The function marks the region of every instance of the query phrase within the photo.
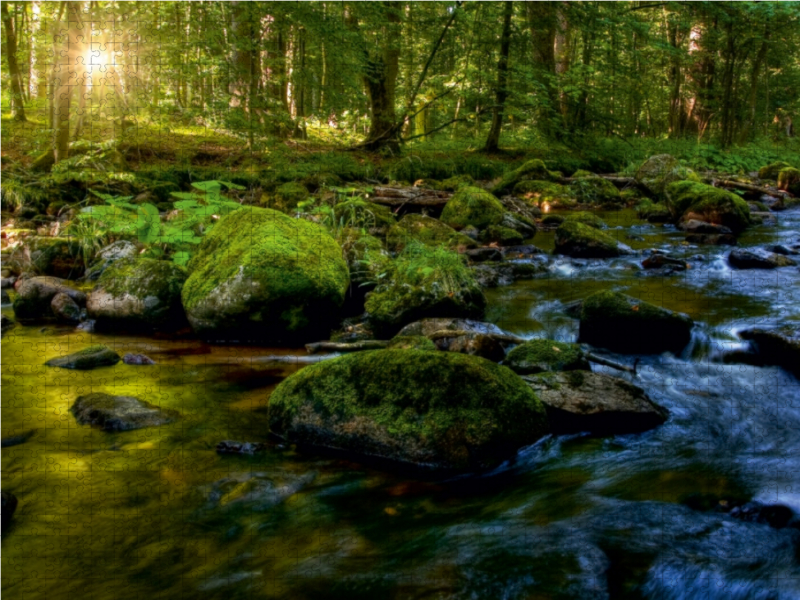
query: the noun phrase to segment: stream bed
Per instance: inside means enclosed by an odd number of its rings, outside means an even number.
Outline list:
[[[575,341],[578,321],[566,315],[565,305],[601,289],[613,289],[691,316],[696,321],[692,342],[681,355],[640,356],[636,383],[671,412],[665,425],[643,434],[599,438],[582,435],[547,437],[492,473],[442,478],[387,472],[347,460],[298,453],[274,442],[253,456],[217,454],[220,440],[266,441],[268,395],[280,381],[305,364],[279,358],[305,354],[305,350],[210,346],[194,341],[108,336],[55,326],[15,327],[2,340],[2,438],[33,432],[25,442],[2,449],[2,488],[16,494],[20,504],[2,540],[2,591],[9,598],[83,598],[119,600],[149,598],[320,598],[531,599],[535,598],[800,599],[800,529],[740,520],[712,508],[715,502],[782,504],[800,514],[800,382],[781,368],[722,363],[724,352],[746,347],[735,332],[747,327],[800,320],[800,269],[735,270],[726,265],[727,246],[689,247],[674,228],[644,223],[630,210],[598,214],[621,240],[636,250],[660,248],[689,261],[691,269],[671,276],[650,275],[639,267],[643,255],[607,260],[583,260],[546,256],[547,274],[486,291],[490,319],[515,335]],[[77,424],[69,409],[77,396],[97,391],[138,397],[182,413],[181,420],[159,427],[112,434]],[[52,369],[44,361],[101,342],[119,353],[140,352],[156,360],[155,366],[117,365],[85,372]],[[800,211],[778,213],[778,226],[757,226],[740,238],[739,247],[799,241]],[[552,234],[540,231],[533,243],[552,250]],[[636,357],[595,350],[599,354],[630,365]]]

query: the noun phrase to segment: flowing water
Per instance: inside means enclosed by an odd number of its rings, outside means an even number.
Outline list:
[[[54,327],[15,327],[2,341],[2,438],[33,431],[27,442],[2,449],[2,487],[19,497],[19,507],[2,541],[2,592],[9,598],[88,598],[121,600],[147,598],[320,598],[531,599],[535,598],[772,599],[800,598],[800,530],[738,520],[720,512],[692,510],[684,501],[699,495],[730,502],[749,500],[787,505],[800,513],[800,382],[779,368],[722,364],[722,352],[742,347],[734,333],[747,326],[800,319],[800,271],[793,267],[769,271],[733,271],[725,263],[726,248],[687,248],[674,230],[637,221],[631,212],[601,214],[622,240],[636,249],[663,248],[691,259],[691,270],[668,277],[649,276],[637,267],[642,255],[603,262],[546,257],[548,272],[539,278],[488,291],[492,318],[503,328],[526,337],[576,338],[577,322],[564,314],[565,304],[600,289],[612,288],[690,315],[698,324],[685,354],[641,357],[637,383],[671,412],[666,424],[645,434],[598,438],[579,435],[544,439],[493,473],[430,480],[382,471],[344,460],[298,454],[275,443],[255,456],[217,455],[215,446],[220,440],[265,441],[268,397],[275,384],[304,365],[279,359],[303,351],[205,346],[197,342],[107,336]],[[77,425],[68,410],[77,395],[95,391],[131,395],[180,411],[182,419],[162,427],[112,434]],[[119,365],[83,373],[43,367],[45,360],[100,342],[122,353],[143,352],[157,361],[156,367]],[[798,240],[800,213],[780,213],[778,227],[758,227],[740,240],[740,246]],[[552,235],[541,232],[534,241],[544,248],[552,245]],[[635,356],[605,355],[630,365]]]

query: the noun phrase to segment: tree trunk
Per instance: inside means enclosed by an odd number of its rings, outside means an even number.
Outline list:
[[[492,123],[483,152],[496,152],[499,148],[499,141],[505,105],[508,94],[507,84],[508,80],[508,61],[511,38],[511,20],[513,12],[513,1],[505,1],[504,6],[503,23],[500,52],[500,56],[497,68],[498,75],[496,92],[495,107],[493,108]]]
[[[538,127],[545,135],[552,135],[558,114],[559,101],[556,83],[556,40],[558,36],[558,4],[554,2],[528,2],[524,4],[532,41],[533,59],[538,78],[546,91],[546,104],[539,105],[538,112]]]
[[[76,73],[78,58],[82,53],[84,30],[79,2],[66,1],[66,16],[67,32],[61,39],[62,61],[54,64],[54,79],[60,83],[56,92],[57,104],[57,110],[54,116],[55,125],[54,136],[54,158],[56,163],[67,158],[68,154],[70,134],[69,125],[70,117],[71,97],[76,83]]]
[[[13,118],[14,120],[23,122],[27,120],[25,114],[20,72],[16,54],[17,52],[17,38],[12,19],[9,14],[6,1],[0,4],[2,14],[2,18],[6,39],[6,45],[9,73],[11,81],[12,95],[11,94]]]
[[[765,64],[769,45],[770,31],[769,25],[766,25],[763,40],[756,57],[753,60],[752,68],[750,78],[750,87],[748,97],[748,119],[743,129],[740,142],[745,143],[751,139],[757,128],[757,118],[756,113],[757,107],[759,74],[762,64]]]

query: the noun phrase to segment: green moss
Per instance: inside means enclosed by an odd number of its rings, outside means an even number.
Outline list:
[[[140,298],[147,296],[155,296],[159,298],[179,296],[187,275],[186,269],[169,261],[132,257],[120,259],[111,264],[98,279],[97,286],[116,296],[122,296],[127,294]]]
[[[507,172],[495,186],[490,191],[497,196],[509,193],[520,181],[527,180],[553,180],[557,178],[557,174],[550,172],[546,167],[543,161],[539,159],[535,159],[526,162],[517,169]]]
[[[456,231],[449,226],[434,218],[412,213],[406,215],[390,229],[387,235],[387,245],[392,251],[399,252],[412,241],[417,241],[429,246],[442,246],[450,249],[473,248],[477,247],[477,243],[472,239]]]
[[[768,206],[762,202],[756,201],[750,201],[748,204],[756,210],[760,212],[769,212],[770,210]]]
[[[355,284],[370,283],[376,282],[379,275],[389,268],[391,260],[381,241],[377,238],[352,227],[345,227],[336,239],[341,246],[344,257],[347,262],[351,277],[351,281]]]
[[[254,322],[258,333],[270,338],[281,337],[281,333],[293,333],[334,318],[331,310],[342,305],[349,282],[349,272],[340,247],[322,226],[300,219],[294,219],[276,211],[245,206],[227,215],[206,235],[189,264],[190,275],[184,286],[182,296],[184,308],[196,328],[215,330],[232,327],[247,332],[249,322]],[[285,323],[280,315],[293,307],[302,307],[303,318],[298,322],[294,317]]]
[[[445,191],[456,191],[463,187],[471,186],[474,182],[473,176],[466,175],[457,175],[443,180],[436,189],[439,189]]]
[[[422,335],[410,335],[406,336],[395,336],[390,342],[387,349],[410,349],[430,351],[436,351],[437,348],[433,341]]]
[[[561,215],[551,214],[549,215],[545,215],[542,219],[542,225],[559,225],[565,221],[565,217]]]
[[[635,178],[640,184],[644,186],[654,195],[659,198],[663,197],[667,186],[676,181],[688,180],[699,182],[699,177],[691,170],[681,165],[677,159],[667,154],[663,154],[650,157],[640,166],[636,173]]]
[[[638,218],[655,223],[661,223],[669,221],[671,217],[671,213],[668,207],[662,203],[654,203],[649,200],[643,200],[636,208]]]
[[[308,189],[314,191],[327,187],[342,185],[343,181],[338,175],[326,172],[310,174],[302,180],[302,184]]]
[[[354,353],[307,367],[280,383],[270,397],[269,418],[271,430],[293,440],[324,445],[411,463],[454,468],[466,468],[493,465],[544,435],[548,426],[543,406],[530,388],[509,369],[477,357],[453,353],[412,350],[380,350]],[[356,431],[347,423],[360,424]]]
[[[391,210],[384,206],[360,199],[353,199],[335,205],[333,209],[336,223],[351,227],[376,228],[387,228],[393,226],[396,222],[395,217]]]
[[[576,173],[574,177],[578,177],[577,181],[573,181],[570,186],[579,202],[585,204],[594,204],[607,205],[622,204],[623,201],[619,191],[610,181],[601,177],[590,174],[580,176]]]
[[[500,201],[491,194],[479,188],[473,187],[463,187],[446,204],[441,216],[441,220],[448,225],[456,229],[462,229],[470,225],[480,229],[499,224],[503,217],[505,210]]]
[[[758,174],[759,179],[767,179],[776,180],[781,170],[792,167],[791,165],[783,161],[777,161],[764,166],[759,169]]]
[[[110,349],[106,346],[101,344],[95,344],[87,347],[74,353],[73,356],[83,356],[96,354],[100,352],[108,351]]]
[[[575,205],[576,201],[570,189],[566,186],[547,181],[535,180],[524,180],[515,185],[513,191],[514,196],[521,198],[534,205],[541,207],[545,203],[552,207],[559,206],[570,206]]]
[[[719,224],[728,227],[735,232],[740,232],[750,224],[750,210],[747,202],[737,195],[722,189],[701,183],[689,181],[679,181],[668,185],[666,189],[666,204],[674,218],[694,218],[715,224]]]
[[[565,221],[573,221],[578,222],[596,229],[603,229],[607,227],[604,221],[595,215],[591,213],[583,211],[577,211],[579,212],[574,212],[565,217]]]
[[[283,212],[290,212],[297,207],[299,203],[304,201],[308,198],[309,193],[305,186],[299,183],[293,182],[288,182],[278,186],[275,192],[272,207]]]
[[[784,168],[779,172],[778,179],[778,185],[779,189],[788,191],[796,196],[800,196],[800,169],[788,167],[789,168]]]
[[[590,366],[583,353],[578,345],[560,342],[547,339],[536,339],[524,343],[511,350],[503,363],[516,372],[522,374],[533,374],[545,371],[566,371],[578,369],[589,370]]]
[[[495,242],[502,246],[509,246],[521,244],[524,240],[524,236],[515,230],[505,227],[496,225],[492,225],[487,228],[481,233],[480,238],[484,243],[488,243]]]
[[[555,246],[555,253],[582,258],[602,258],[619,256],[625,252],[620,248],[617,240],[605,233],[595,228],[574,220],[566,220],[556,229]]]

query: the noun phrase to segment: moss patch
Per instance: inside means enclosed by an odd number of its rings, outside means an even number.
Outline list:
[[[491,194],[479,188],[473,187],[466,187],[461,189],[447,202],[441,216],[442,222],[456,229],[462,229],[470,225],[480,229],[499,224],[503,217],[505,210],[500,201]]]
[[[495,186],[490,191],[497,196],[508,193],[514,189],[515,185],[524,180],[553,180],[557,178],[557,174],[550,172],[546,167],[543,161],[539,159],[533,159],[525,163],[517,169],[507,172]]]
[[[777,161],[761,167],[758,172],[758,177],[761,179],[767,179],[776,180],[781,170],[787,168],[791,168],[791,165],[783,161]]]
[[[619,245],[616,239],[601,231],[577,221],[566,220],[556,229],[555,244],[555,253],[581,258],[606,258],[619,256],[626,253],[626,250]]]
[[[567,371],[579,369],[589,370],[590,366],[579,346],[575,344],[565,343],[547,339],[536,339],[524,343],[511,350],[503,363],[516,372],[522,374],[533,374],[548,371]]]
[[[401,251],[413,240],[429,246],[439,246],[451,249],[467,249],[477,247],[477,243],[472,239],[456,231],[451,227],[434,218],[417,214],[407,214],[388,231],[387,238],[387,246],[393,251],[397,252]]]
[[[514,196],[521,198],[533,205],[540,207],[545,203],[552,207],[559,206],[571,206],[575,204],[576,200],[569,187],[548,181],[536,180],[524,180],[515,185],[513,191]]]
[[[525,238],[522,234],[513,229],[506,227],[496,225],[492,225],[487,228],[481,233],[480,238],[482,242],[493,242],[503,246],[510,246],[522,244]]]
[[[387,228],[393,226],[396,222],[395,217],[391,210],[386,207],[360,199],[353,199],[335,205],[333,209],[336,223],[351,227],[376,228]]]
[[[398,335],[391,340],[387,348],[390,349],[410,349],[430,351],[436,351],[437,349],[433,341],[426,337],[421,335]]]
[[[666,204],[674,219],[695,219],[725,226],[736,232],[740,232],[750,224],[750,210],[747,202],[737,195],[722,189],[701,183],[689,181],[680,181],[668,185],[666,189]]]
[[[778,185],[779,189],[788,191],[794,195],[800,196],[800,169],[799,169],[789,167],[781,169],[778,175]]]
[[[577,211],[579,212],[574,212],[565,217],[564,221],[573,221],[598,229],[605,229],[606,225],[604,221],[595,215],[585,211]]]

